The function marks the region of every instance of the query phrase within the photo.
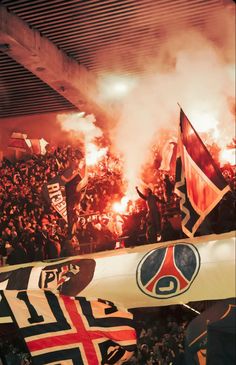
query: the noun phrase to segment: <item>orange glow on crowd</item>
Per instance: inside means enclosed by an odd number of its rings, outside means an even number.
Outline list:
[[[126,196],[124,196],[119,202],[115,202],[113,205],[113,208],[114,212],[122,214],[123,213],[127,211],[128,203],[130,199]]]

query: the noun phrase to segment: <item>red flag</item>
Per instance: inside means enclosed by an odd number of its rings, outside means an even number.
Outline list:
[[[176,165],[176,177],[175,192],[179,195],[182,218],[182,227],[183,231],[187,236],[192,237],[205,218],[219,202],[222,198],[231,188],[224,179],[220,170],[215,163],[207,149],[181,108],[180,117],[180,126],[178,142],[178,149]]]
[[[29,141],[26,134],[15,132],[13,132],[10,139],[8,144],[8,148],[24,152],[26,152],[30,153],[30,148]]]
[[[15,150],[19,150],[23,152],[27,152],[29,154],[39,154],[44,155],[46,152],[46,147],[48,144],[48,142],[42,138],[40,139],[29,139],[26,134],[15,132],[13,132],[10,139],[7,147]]]

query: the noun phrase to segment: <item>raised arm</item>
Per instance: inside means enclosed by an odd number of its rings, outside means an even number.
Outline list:
[[[147,200],[147,197],[141,193],[137,186],[136,185],[136,190],[138,194],[140,197],[141,198],[145,200]]]

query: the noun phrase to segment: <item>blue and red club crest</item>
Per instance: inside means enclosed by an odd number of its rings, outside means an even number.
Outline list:
[[[142,259],[138,265],[137,270],[137,283],[142,292],[149,296],[160,299],[165,299],[180,295],[189,289],[197,275],[200,267],[200,256],[196,247],[191,244],[180,243],[175,245],[155,249],[147,253]]]

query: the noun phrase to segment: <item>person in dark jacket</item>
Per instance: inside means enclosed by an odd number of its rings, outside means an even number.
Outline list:
[[[14,265],[29,262],[29,260],[26,249],[23,246],[21,242],[17,242],[19,243],[15,243],[13,249],[10,253],[7,258],[7,264],[12,265]]]
[[[72,237],[69,241],[69,239],[64,241],[64,243],[63,243],[60,255],[60,257],[67,257],[74,256],[79,254],[79,249],[78,242],[75,237]]]
[[[56,236],[49,236],[48,240],[47,241],[46,248],[45,246],[46,259],[52,259],[59,258],[61,253],[61,246],[59,240],[60,239]]]
[[[154,194],[150,188],[145,189],[146,194],[145,195],[141,193],[137,186],[136,185],[136,190],[138,194],[142,199],[146,201],[148,213],[147,216],[147,228],[146,233],[148,242],[151,243],[157,242],[158,240],[157,236],[160,236],[161,230],[161,215],[157,203],[163,203],[163,201]]]

